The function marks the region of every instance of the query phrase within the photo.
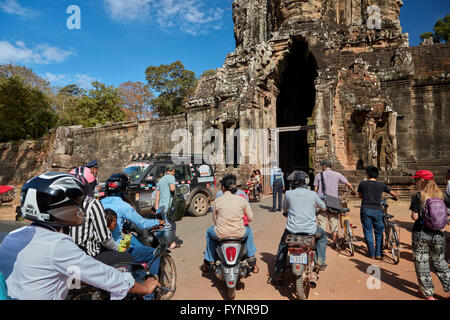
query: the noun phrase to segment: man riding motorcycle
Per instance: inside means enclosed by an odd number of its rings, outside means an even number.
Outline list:
[[[82,224],[85,213],[81,205],[85,196],[81,182],[72,175],[61,173],[45,173],[29,180],[23,187],[21,191],[21,210],[23,218],[34,221],[31,225],[14,231],[5,238],[0,247],[0,271],[5,277],[8,288],[8,296],[13,299],[50,300],[59,300],[67,297],[71,280],[78,277],[80,281],[94,286],[111,293],[111,299],[122,299],[129,293],[146,295],[151,294],[160,286],[159,282],[152,278],[148,279],[143,285],[136,283],[130,273],[123,273],[94,259],[86,254],[74,243],[72,238],[60,232],[66,228]]]
[[[105,184],[105,189],[107,197],[101,200],[101,202],[105,210],[109,209],[114,211],[117,216],[117,223],[115,228],[111,232],[114,240],[119,246],[122,239],[122,232],[123,226],[126,220],[131,222],[141,229],[150,229],[155,227],[164,225],[164,221],[155,219],[146,219],[139,215],[131,205],[126,197],[127,189],[129,185],[128,178],[125,174],[112,174],[107,180]],[[144,245],[135,237],[133,235],[131,238],[130,246],[126,252],[131,253],[136,263],[152,263],[152,266],[150,270],[152,274],[157,274],[159,267],[159,258],[153,262],[155,258],[153,254],[155,249]]]
[[[250,228],[244,225],[243,217],[246,216],[250,223],[253,219],[253,212],[247,200],[236,194],[237,190],[236,178],[233,174],[225,175],[221,182],[222,190],[224,195],[216,199],[212,215],[214,226],[209,227],[206,233],[206,247],[203,265],[199,268],[204,272],[211,271],[211,266],[218,257],[215,249],[216,245],[215,241],[231,237],[236,238],[248,239]],[[253,244],[246,241],[248,257],[255,257],[256,249]]]
[[[316,207],[326,211],[326,205],[315,192],[307,189],[309,182],[309,177],[304,171],[296,171],[291,185],[294,189],[286,192],[285,199],[283,203],[283,209],[284,215],[287,215],[287,221],[286,228],[282,236],[279,244],[274,272],[274,279],[276,282],[281,281],[286,264],[288,247],[285,242],[286,238],[289,234],[298,234],[302,233],[315,236],[318,240],[316,242],[316,255],[317,259],[316,263],[319,267],[319,270],[325,270],[326,264],[325,265],[327,239],[325,231],[318,226],[316,222]]]

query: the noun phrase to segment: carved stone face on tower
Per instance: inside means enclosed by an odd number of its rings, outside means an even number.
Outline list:
[[[310,21],[314,19],[320,19],[321,17],[322,1],[320,0],[313,1],[305,0],[274,0],[269,3],[269,11],[272,16],[273,26],[275,31],[281,28],[286,22],[291,21],[298,21],[305,22]]]

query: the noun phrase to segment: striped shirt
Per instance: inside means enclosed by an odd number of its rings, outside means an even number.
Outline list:
[[[100,201],[95,199],[83,202],[83,207],[86,213],[85,219],[82,225],[70,228],[70,235],[76,244],[84,249],[88,255],[94,257],[100,253],[102,244],[103,243],[112,238],[112,234],[108,228],[103,207]]]

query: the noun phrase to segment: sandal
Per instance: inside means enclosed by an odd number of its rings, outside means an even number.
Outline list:
[[[212,269],[212,265],[210,264],[203,263],[199,268],[203,273],[209,273]]]

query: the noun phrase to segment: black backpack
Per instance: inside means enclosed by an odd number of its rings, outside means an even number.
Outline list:
[[[167,213],[168,218],[173,221],[180,221],[184,217],[185,209],[185,204],[186,202],[184,197],[181,191],[179,186],[176,186],[175,190],[173,193],[173,197],[171,205]]]

